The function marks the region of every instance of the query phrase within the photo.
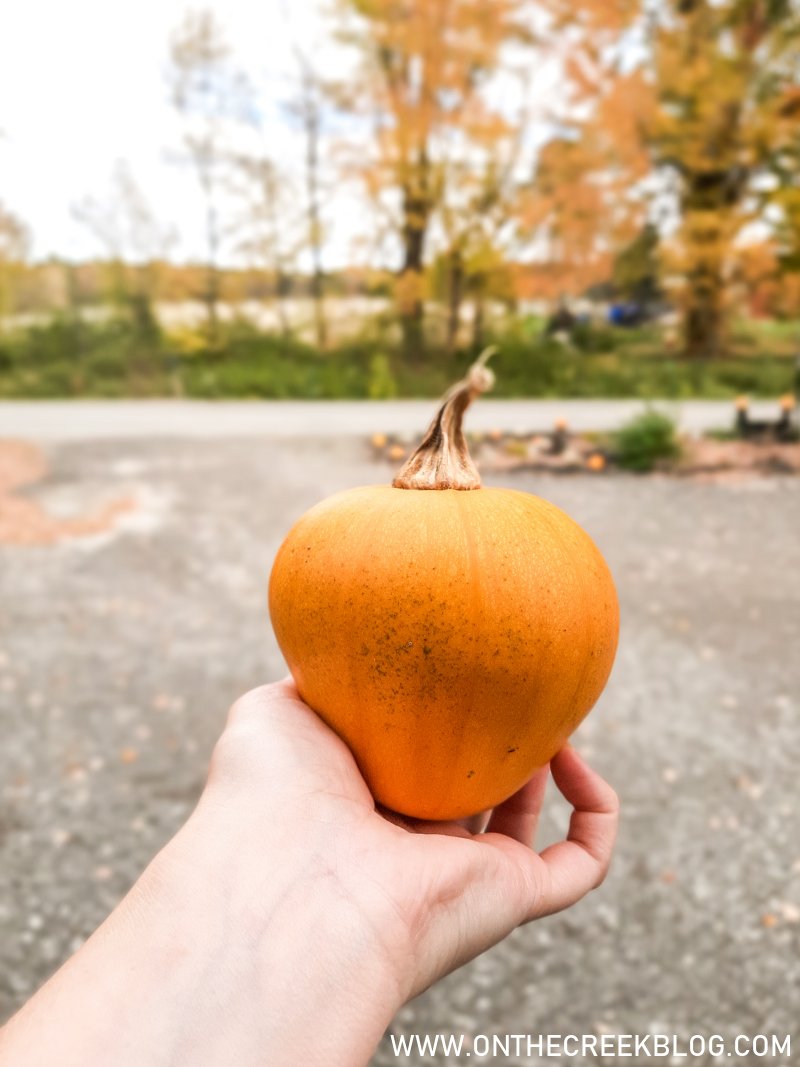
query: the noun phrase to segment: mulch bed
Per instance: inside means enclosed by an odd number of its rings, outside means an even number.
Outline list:
[[[621,469],[615,461],[613,449],[601,435],[570,434],[564,427],[547,433],[511,434],[496,432],[486,435],[473,435],[469,438],[471,452],[479,468],[486,473],[511,473],[521,471],[539,471],[565,474],[583,472],[598,475],[613,473]],[[706,481],[727,481],[774,475],[800,475],[800,442],[780,442],[765,436],[757,439],[720,439],[712,437],[685,437],[681,440],[682,454],[679,460],[658,461],[652,469],[656,472],[682,478],[691,477]],[[418,442],[378,434],[371,439],[370,444],[374,457],[399,467]]]

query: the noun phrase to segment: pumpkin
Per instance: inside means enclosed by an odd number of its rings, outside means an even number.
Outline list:
[[[377,802],[399,813],[432,821],[462,818],[489,809],[510,796],[555,755],[597,700],[609,676],[618,640],[618,603],[609,569],[589,536],[559,508],[533,495],[509,489],[482,488],[462,431],[462,415],[471,401],[494,382],[482,359],[445,398],[421,445],[409,458],[391,486],[372,486],[343,491],[315,506],[298,521],[278,551],[270,578],[269,603],[275,634],[301,696],[348,745]]]

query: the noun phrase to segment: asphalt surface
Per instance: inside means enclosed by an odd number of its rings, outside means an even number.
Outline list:
[[[532,924],[405,1007],[392,1026],[396,1034],[674,1034],[687,1043],[691,1034],[791,1034],[793,1055],[765,1060],[774,1065],[794,1063],[800,1047],[800,808],[798,801],[800,662],[800,481],[776,478],[722,486],[659,478],[527,475],[505,476],[505,483],[546,496],[571,513],[595,537],[617,577],[623,616],[621,648],[610,686],[575,741],[620,791],[624,816],[614,868],[604,887],[569,912]],[[192,809],[228,705],[240,692],[284,672],[265,614],[265,584],[274,552],[292,521],[322,496],[346,486],[388,479],[358,439],[175,437],[53,442],[52,427],[37,423],[24,436],[45,441],[50,473],[26,492],[54,514],[82,513],[121,493],[138,501],[113,532],[49,546],[0,547],[0,1018],[12,1012],[93,930]],[[457,1062],[442,1055],[395,1056],[387,1036],[373,1064]],[[565,812],[551,797],[542,835],[544,843],[563,833]],[[475,1062],[540,1064],[544,1057],[513,1054]],[[680,1063],[738,1062],[706,1055]]]
[[[295,439],[299,432],[316,436],[381,433],[417,436],[430,420],[433,410],[431,400],[313,402],[309,401],[251,401],[247,402],[162,400],[105,401],[0,401],[0,435],[23,437],[33,433],[38,440],[55,441],[166,437],[191,438],[225,438],[257,435]],[[466,428],[485,432],[496,427],[511,431],[549,431],[557,419],[564,418],[575,431],[612,431],[647,407],[643,400],[497,400],[488,395],[469,411]],[[727,401],[656,401],[657,406],[671,415],[685,433],[730,428],[735,415],[733,405]],[[776,418],[778,404],[762,401],[751,404],[752,418]]]

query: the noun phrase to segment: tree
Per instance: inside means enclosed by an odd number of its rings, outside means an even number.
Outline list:
[[[521,176],[533,166],[532,151],[528,136],[531,117],[530,82],[526,68],[528,60],[526,55],[522,69],[517,69],[509,62],[504,64],[504,115],[487,115],[484,124],[473,128],[469,154],[463,158],[454,155],[450,160],[439,213],[439,226],[444,240],[445,296],[447,305],[446,344],[449,350],[454,349],[459,335],[462,302],[468,298],[473,302],[473,347],[483,346],[484,312],[486,301],[492,298],[509,302],[513,299],[514,285],[510,263],[518,247],[518,206]],[[518,102],[512,107],[514,96]]]
[[[128,164],[119,160],[113,171],[110,190],[105,197],[88,196],[73,206],[73,214],[91,233],[102,249],[106,259],[108,275],[108,295],[111,302],[133,317],[134,323],[144,332],[152,332],[155,325],[154,305],[159,293],[162,266],[175,240],[175,231],[158,220],[137,183]]]
[[[652,90],[642,69],[631,68],[624,42],[641,15],[641,0],[539,0],[548,17],[546,32],[550,53],[563,56],[558,98],[551,104],[550,123],[557,132],[540,150],[533,177],[520,200],[520,221],[539,267],[533,266],[540,295],[555,300],[566,294],[575,295],[610,278],[616,254],[633,240],[646,221],[647,201],[641,187],[651,165],[643,133],[652,108]]]
[[[788,297],[782,312],[797,315],[800,310],[800,210],[800,85],[790,82],[776,102],[774,109],[778,132],[777,143],[771,157],[770,168],[775,184],[766,194],[768,206],[776,212],[772,251]],[[788,29],[800,37],[800,18]]]
[[[21,277],[28,254],[30,237],[28,229],[20,219],[0,203],[0,331],[8,315],[14,313],[16,290]]]
[[[764,221],[764,182],[782,155],[782,147],[789,131],[784,113],[790,101],[797,99],[797,46],[800,22],[796,0],[674,0],[659,11],[654,35],[657,104],[650,130],[655,165],[669,175],[674,183],[678,228],[668,247],[667,272],[680,280],[677,294],[683,311],[685,352],[692,357],[714,358],[724,352],[731,293],[743,229],[756,220]]]
[[[467,160],[482,131],[500,116],[488,102],[483,90],[500,65],[503,47],[511,40],[525,41],[531,34],[523,16],[528,4],[523,0],[493,0],[489,3],[472,0],[339,0],[342,37],[357,49],[361,61],[357,76],[339,88],[338,101],[352,112],[372,119],[372,135],[367,157],[357,167],[375,204],[387,215],[401,252],[396,291],[406,355],[418,359],[423,345],[424,274],[431,228],[446,195],[454,162]]]
[[[648,221],[636,236],[616,257],[613,267],[613,278],[615,286],[622,296],[643,306],[647,306],[657,299],[660,290],[659,269],[659,234],[655,225]]]
[[[249,116],[249,123],[258,140],[236,157],[238,175],[236,186],[249,214],[239,223],[248,233],[240,248],[273,273],[278,315],[284,335],[290,331],[284,297],[291,283],[291,274],[306,255],[310,260],[310,291],[312,300],[314,333],[317,347],[323,351],[329,342],[325,305],[324,247],[326,238],[324,217],[325,174],[323,142],[326,92],[306,54],[296,45],[293,50],[297,70],[289,97],[274,102],[290,126],[303,152],[300,168],[273,157],[263,110],[254,107]],[[302,194],[298,196],[297,186],[302,186]]]
[[[245,205],[245,213],[240,225],[246,236],[240,243],[239,248],[253,264],[270,275],[270,286],[279,325],[283,336],[289,336],[290,324],[285,299],[291,284],[292,269],[297,257],[301,241],[296,237],[292,216],[295,204],[285,193],[290,184],[274,162],[266,154],[242,156],[238,161],[239,172],[244,180],[238,192]]]
[[[214,344],[218,338],[218,308],[221,284],[219,256],[223,233],[220,218],[220,194],[222,185],[231,162],[230,127],[243,118],[247,110],[248,97],[244,79],[231,65],[231,53],[221,28],[210,11],[189,11],[171,39],[169,79],[173,103],[182,118],[184,129],[184,146],[199,183],[205,206],[206,269],[202,297],[206,307],[209,340]]]
[[[314,320],[317,346],[323,351],[327,346],[327,327],[324,303],[323,230],[321,205],[320,148],[323,91],[320,83],[308,59],[300,50],[296,48],[296,58],[300,74],[298,94],[288,107],[300,121],[305,142],[304,163],[307,227],[307,241],[311,259],[311,291],[314,310]]]

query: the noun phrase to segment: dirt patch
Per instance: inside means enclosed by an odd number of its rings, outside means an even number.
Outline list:
[[[54,517],[37,501],[22,494],[18,491],[42,481],[48,471],[46,458],[40,449],[30,443],[16,440],[0,440],[0,544],[15,545],[42,545],[53,544],[62,540],[93,536],[110,531],[120,516],[136,509],[134,497],[128,496],[112,499],[90,513],[66,517]]]

